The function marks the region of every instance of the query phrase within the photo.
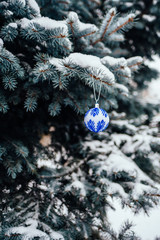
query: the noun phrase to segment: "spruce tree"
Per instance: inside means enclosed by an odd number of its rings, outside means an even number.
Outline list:
[[[0,91],[1,131],[0,153],[1,215],[1,239],[79,239],[138,239],[135,233],[130,230],[132,225],[127,221],[119,233],[115,233],[107,218],[107,208],[114,208],[112,198],[119,198],[123,207],[129,207],[137,214],[141,208],[147,213],[149,208],[158,202],[158,194],[159,185],[153,181],[158,179],[158,170],[157,166],[159,157],[158,121],[154,118],[146,126],[149,117],[144,113],[135,119],[127,115],[123,106],[130,105],[132,98],[133,72],[139,68],[143,61],[142,57],[135,56],[127,58],[116,56],[114,49],[120,49],[119,43],[124,41],[123,30],[128,31],[133,25],[136,14],[118,15],[116,8],[112,8],[106,12],[104,17],[99,16],[95,8],[100,1],[94,1],[94,5],[88,3],[83,15],[81,10],[85,1],[57,1],[39,1],[42,11],[34,0],[8,0],[0,3],[0,71],[1,87]],[[99,134],[88,133],[83,123],[84,113],[90,108],[94,106],[93,91],[93,80],[95,83],[97,94],[102,81],[102,88],[100,106],[109,112],[111,120],[110,126],[107,131]],[[87,10],[93,10],[93,14],[86,19]],[[154,155],[154,162],[149,161]],[[147,165],[143,163],[148,159]]]

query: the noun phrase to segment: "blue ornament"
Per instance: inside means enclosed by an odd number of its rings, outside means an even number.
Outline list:
[[[91,131],[95,132],[99,132],[104,130],[108,127],[109,123],[109,117],[106,111],[100,108],[98,104],[97,105],[96,103],[95,108],[93,108],[87,111],[87,113],[86,113],[84,118],[84,122],[87,128]]]

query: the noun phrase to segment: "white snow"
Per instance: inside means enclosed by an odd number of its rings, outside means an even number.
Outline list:
[[[17,28],[17,24],[15,23],[10,23],[7,25],[13,28]]]
[[[92,66],[93,67],[98,67],[102,65],[100,62],[100,59],[99,58],[95,56],[89,55],[78,53],[71,53],[69,57],[70,60],[77,65],[81,66],[83,68],[87,68]]]
[[[49,62],[57,68],[58,70],[63,72],[63,70],[62,59],[57,58],[53,57],[49,59]]]
[[[113,33],[115,34],[110,35],[108,39],[110,42],[114,41],[117,42],[115,41],[119,42],[123,42],[125,39],[123,34],[117,33]]]
[[[79,30],[82,31],[83,31],[87,29],[91,29],[92,31],[96,31],[99,29],[93,24],[92,24],[80,22],[79,26]]]
[[[24,0],[18,0],[25,6],[26,5],[26,1]],[[10,0],[14,3],[16,1],[14,0]]]
[[[128,59],[127,60],[127,64],[130,68],[133,64],[133,68],[136,69],[138,68],[138,66],[134,64],[141,63],[143,62],[143,58],[139,56],[135,56],[137,57],[132,57]]]
[[[10,235],[15,233],[16,234],[22,234],[21,237],[22,240],[31,239],[33,239],[35,237],[42,237],[46,239],[47,240],[49,240],[50,239],[48,235],[40,230],[39,230],[36,228],[38,224],[37,221],[30,221],[31,225],[26,227],[22,226],[15,227],[9,228],[9,229],[5,234],[9,236],[10,236]]]
[[[122,208],[119,202],[115,199],[114,198],[113,202],[115,209],[115,211],[110,208],[108,208],[108,213],[107,211],[109,223],[110,222],[111,222],[111,226],[118,232],[123,224],[127,219],[131,222],[133,222],[134,227],[132,228],[136,233],[136,234],[140,236],[142,240],[153,240],[157,237],[160,237],[160,229],[159,225],[160,213],[160,206],[155,207],[151,212],[150,210],[149,216],[148,216],[142,212],[141,212],[137,215],[134,214],[130,208],[128,208],[122,209]]]
[[[106,64],[112,66],[110,67],[114,67],[115,65],[124,66],[122,67],[127,67],[127,63],[126,59],[122,57],[123,58],[116,58],[109,56],[107,56],[103,58],[102,57],[101,62],[105,65]]]
[[[0,37],[0,50],[2,48],[4,43],[2,39]]]
[[[52,230],[49,234],[49,235],[36,228],[38,226],[38,222],[33,220],[29,222],[28,223],[32,224],[30,226],[24,227],[23,226],[15,227],[10,228],[5,234],[9,236],[12,234],[22,234],[21,236],[21,240],[32,239],[38,237],[41,239],[50,240],[51,238],[55,240],[64,240],[64,237],[59,233]],[[27,220],[26,223],[27,224]]]
[[[150,84],[149,82],[149,87],[148,89],[143,91],[142,94],[143,98],[143,102],[145,100],[147,102],[154,104],[159,104],[160,102],[160,77],[159,79],[155,79],[154,81],[154,78]]]
[[[132,192],[132,194],[134,197],[134,199],[138,199],[139,195],[143,195],[145,193],[143,192],[150,193],[151,191],[151,187],[149,185],[145,185],[137,182],[136,183]]]
[[[65,189],[65,191],[72,191],[72,188],[77,190],[81,190],[80,191],[81,196],[86,196],[86,194],[85,185],[80,181],[78,180],[76,180],[71,183],[73,184],[68,185]]]
[[[88,29],[91,29],[91,31],[96,31],[99,29],[95,26],[97,25],[86,23],[80,22],[79,18],[78,17],[77,13],[73,12],[69,12],[68,17],[66,20],[67,25],[69,22],[72,22],[74,25],[75,23],[78,28],[78,32],[81,32]]]
[[[127,129],[132,131],[134,131],[132,132],[137,131],[137,127],[133,126],[135,125],[129,124],[127,120],[112,120],[112,124],[119,126],[123,126],[121,127],[126,126],[127,126]]]
[[[117,23],[118,27],[119,26],[127,21],[128,19],[133,18],[133,19],[137,16],[133,13],[129,13],[131,14],[126,14],[128,15],[124,17],[120,17],[118,22]]]
[[[127,2],[124,4],[128,7],[132,7],[133,6],[133,2]]]
[[[151,15],[143,14],[142,18],[148,21],[149,22],[151,22],[155,20],[156,18],[156,16]]]
[[[114,87],[120,90],[120,91],[123,95],[128,96],[128,92],[129,92],[127,87],[121,84],[115,83]]]
[[[90,150],[91,148],[93,152],[101,152],[102,154],[106,154],[110,152],[112,150],[112,146],[113,146],[110,141],[110,143],[109,144],[108,146],[104,141],[103,143],[101,140],[101,142],[97,140],[93,140],[91,141],[86,141],[84,145],[84,148],[88,148],[89,146]],[[110,144],[111,146],[109,146]]]
[[[107,159],[106,160],[104,164],[105,165],[108,167],[108,171],[109,173],[121,171],[126,171],[124,172],[130,173],[134,176],[136,171],[141,172],[140,168],[139,170],[136,164],[129,158],[124,155],[119,151],[120,152],[115,153],[111,153]]]
[[[118,148],[122,142],[126,142],[130,141],[131,138],[132,137],[126,134],[119,134],[113,133],[112,135],[112,139]]]
[[[4,13],[6,16],[10,16],[13,15],[13,12],[9,10],[5,10],[7,11],[4,11]]]
[[[57,240],[65,240],[62,234],[59,233],[52,230],[51,234],[50,235],[52,239]],[[50,238],[49,237],[49,239],[50,239]]]
[[[79,21],[77,13],[70,11],[72,12],[69,12],[67,20],[69,20],[74,23],[75,22]]]
[[[21,22],[21,27],[23,28],[27,28],[30,23],[35,23],[39,24],[46,29],[50,29],[61,28],[66,31],[66,35],[68,33],[68,29],[64,21],[58,21],[51,19],[47,17],[39,17],[31,20],[29,20],[26,18],[21,19],[20,24]],[[63,33],[64,35],[64,32]]]
[[[7,8],[9,4],[5,1],[2,1],[1,4],[1,6],[3,6]]]
[[[29,3],[30,7],[34,9],[38,14],[40,17],[40,9],[36,1],[34,0],[28,0],[28,5]]]
[[[53,165],[54,161],[49,159],[48,160],[38,159],[37,162],[39,168],[43,167],[43,166],[47,167],[51,169],[56,169],[56,165],[54,163]]]
[[[153,137],[149,135],[145,134],[137,134],[124,145],[122,149],[125,154],[128,154],[133,153],[138,150],[145,151],[149,153],[151,151],[150,144],[150,143],[153,139]]]
[[[99,181],[103,184],[106,184],[107,186],[107,192],[110,194],[119,193],[121,197],[124,197],[122,198],[127,199],[128,195],[127,192],[126,194],[123,188],[120,184],[109,181],[107,178],[103,178]]]
[[[158,114],[157,115],[153,117],[152,121],[152,125],[155,126],[160,122],[160,113]]]
[[[68,61],[70,61],[75,64],[83,68],[94,68],[102,72],[103,76],[107,77],[108,80],[113,83],[115,79],[113,73],[106,67],[102,64],[100,58],[92,55],[88,55],[79,53],[71,53],[68,58],[65,59]]]
[[[158,31],[156,32],[158,37],[160,38],[160,31]]]
[[[155,69],[159,72],[159,76],[158,79],[152,79],[151,83],[148,83],[148,88],[147,90],[143,90],[141,94],[143,98],[143,101],[154,104],[160,104],[160,57],[158,55],[154,55],[156,56],[153,56],[153,61],[149,61],[147,60],[144,62],[151,68]]]

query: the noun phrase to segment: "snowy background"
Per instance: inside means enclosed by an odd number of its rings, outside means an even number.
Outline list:
[[[153,79],[151,83],[149,83],[149,88],[146,90],[142,92],[142,96],[146,102],[154,103],[159,104],[160,104],[160,77],[159,75],[159,79]],[[150,62],[147,59],[146,64],[151,68],[153,68],[159,71],[160,74],[160,59],[157,55],[153,56],[154,61]]]
[[[114,229],[118,232],[122,225],[127,219],[131,222],[135,224],[133,229],[137,234],[139,236],[144,240],[153,240],[157,237],[160,237],[160,206],[158,206],[150,211],[149,216],[142,212],[136,215],[129,209],[128,208],[122,209],[120,204],[121,203],[114,201],[114,207],[116,207],[116,211],[115,211],[111,209],[108,210],[108,215],[109,221],[110,221],[113,228]],[[147,102],[159,104],[160,102],[160,75],[158,79],[151,79],[153,80],[149,83],[149,87],[147,90],[143,90],[139,97],[141,97]],[[150,62],[146,61],[147,65],[158,70],[160,74],[160,58],[157,56],[153,56],[154,61]]]

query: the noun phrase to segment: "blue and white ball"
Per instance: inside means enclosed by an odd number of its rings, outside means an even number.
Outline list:
[[[106,111],[100,108],[96,107],[91,109],[85,114],[84,121],[84,122],[87,128],[91,131],[95,132],[99,132],[104,130],[108,127],[109,123],[109,117]]]

